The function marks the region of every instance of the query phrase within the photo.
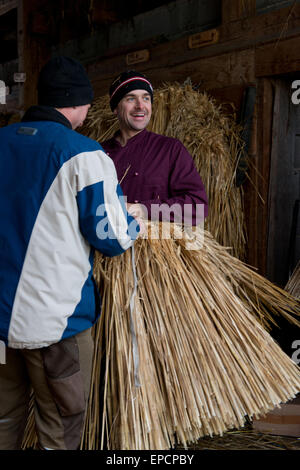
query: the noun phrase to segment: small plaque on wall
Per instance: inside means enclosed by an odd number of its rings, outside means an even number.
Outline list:
[[[189,36],[188,41],[188,45],[190,49],[193,49],[203,47],[218,42],[219,38],[219,31],[216,29],[206,31],[197,33]]]
[[[23,73],[18,72],[14,73],[14,82],[19,83],[24,83],[26,80],[26,73]]]
[[[147,62],[148,61],[150,57],[150,53],[148,49],[144,49],[144,50],[137,51],[129,53],[126,56],[126,61],[127,65],[131,65],[143,62]]]

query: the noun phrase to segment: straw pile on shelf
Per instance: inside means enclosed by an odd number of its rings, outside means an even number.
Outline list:
[[[243,209],[243,194],[242,189],[235,186],[235,171],[242,146],[240,135],[240,129],[233,117],[226,116],[214,100],[205,93],[199,93],[189,84],[172,83],[163,86],[155,91],[152,116],[151,120],[147,129],[156,133],[179,139],[185,146],[193,158],[196,167],[205,186],[209,201],[209,215],[206,221],[206,228],[219,243],[230,248],[233,255],[244,260],[246,238],[245,233]],[[95,100],[81,133],[101,142],[113,136],[118,129],[118,122],[116,116],[111,112],[108,94]]]

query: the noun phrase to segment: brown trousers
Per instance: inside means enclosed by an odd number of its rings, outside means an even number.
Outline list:
[[[93,351],[93,342],[90,329],[45,348],[30,350],[6,349],[6,365],[0,365],[0,450],[20,449],[28,413],[28,408],[31,390],[33,389],[35,398],[35,422],[40,448],[58,450],[78,450],[82,434],[87,400],[89,392]]]

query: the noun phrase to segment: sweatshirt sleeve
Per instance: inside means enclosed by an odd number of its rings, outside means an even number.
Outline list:
[[[208,213],[208,202],[206,192],[200,176],[197,171],[191,156],[180,141],[175,140],[175,145],[170,150],[168,184],[168,197],[161,199],[159,205],[157,200],[147,200],[139,201],[147,208],[148,214],[152,214],[152,219],[164,220],[164,206],[173,207],[173,213],[166,211],[171,222],[184,222],[190,225],[195,225],[207,217]]]
[[[102,253],[107,256],[113,257],[122,253],[132,246],[140,230],[139,226],[133,217],[127,212],[124,197],[120,185],[118,184],[116,172],[112,161],[107,157],[103,151],[95,151],[82,156],[81,167],[77,169],[76,175],[77,179],[77,193],[76,198],[78,207],[80,231],[89,244]]]

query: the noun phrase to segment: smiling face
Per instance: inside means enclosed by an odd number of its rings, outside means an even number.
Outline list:
[[[124,133],[131,137],[145,129],[149,122],[151,117],[152,108],[151,97],[147,91],[143,90],[133,90],[122,98],[114,112],[117,116],[119,120],[121,133]]]

